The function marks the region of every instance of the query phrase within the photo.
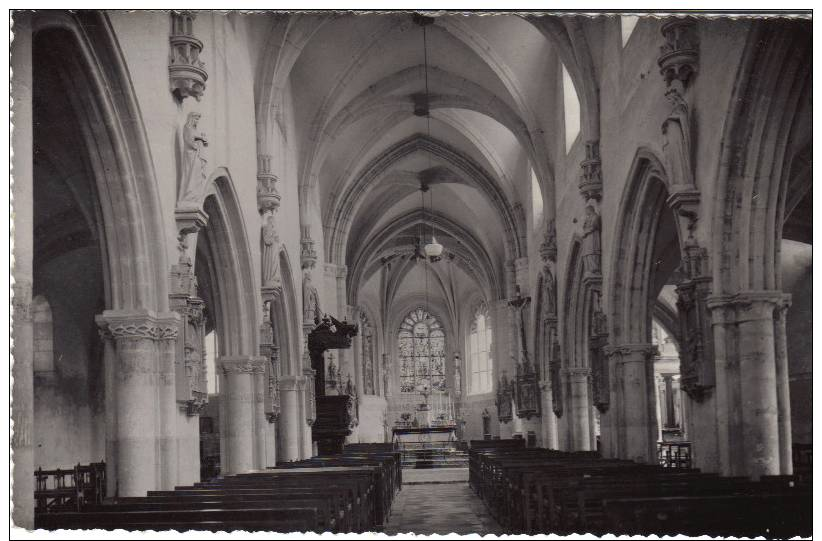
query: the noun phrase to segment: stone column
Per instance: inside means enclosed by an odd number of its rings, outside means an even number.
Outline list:
[[[304,375],[298,386],[299,388],[298,397],[299,395],[300,412],[299,421],[302,435],[301,440],[301,450],[300,459],[306,459],[314,455],[313,449],[312,427],[309,423],[310,416],[308,400],[314,401],[314,398],[310,396],[308,387],[309,383],[309,379],[313,379],[313,374],[311,375]]]
[[[608,355],[612,357],[618,383],[617,392],[621,395],[619,412],[616,421],[618,425],[617,430],[620,435],[618,449],[620,458],[652,464],[656,459],[656,448],[657,428],[655,411],[653,357],[658,354],[656,347],[651,344],[626,344],[608,349]]]
[[[269,423],[266,417],[265,410],[265,394],[267,386],[265,368],[265,363],[268,359],[263,358],[262,370],[252,373],[254,396],[254,434],[255,458],[254,463],[256,469],[262,469],[266,467],[267,459],[266,446],[267,432],[269,428]]]
[[[13,72],[13,129],[12,139],[13,151],[12,170],[13,182],[12,191],[14,258],[13,270],[14,286],[12,334],[13,342],[12,353],[13,357],[12,374],[13,381],[11,413],[13,424],[11,443],[14,466],[12,477],[13,483],[13,502],[12,521],[21,528],[34,529],[34,461],[32,441],[34,403],[33,362],[33,327],[30,310],[33,275],[33,152],[31,38],[30,13],[15,11],[14,16],[14,40],[11,45],[11,65]]]
[[[774,475],[780,472],[780,453],[774,324],[774,311],[778,303],[783,302],[781,293],[763,291],[759,292],[747,292],[737,297],[738,346],[740,374],[740,392],[742,415],[742,430],[744,453],[745,473],[757,480],[761,475]]]
[[[105,418],[105,441],[106,485],[106,493],[108,497],[117,496],[117,475],[116,466],[118,462],[117,452],[116,377],[116,370],[117,360],[114,339],[108,329],[107,323],[98,315],[95,319],[100,327],[99,331],[103,346],[104,396]]]
[[[161,324],[158,344],[159,376],[158,380],[159,440],[159,489],[164,490],[172,490],[179,482],[178,467],[178,443],[177,424],[178,406],[176,401],[175,370],[176,344],[178,335],[179,315],[173,312],[174,317],[169,319]],[[195,450],[194,463],[200,465],[199,444]]]
[[[148,490],[154,490],[159,486],[156,478],[158,461],[157,429],[159,424],[157,405],[158,352],[156,340],[158,332],[156,315],[145,310],[115,311],[107,310],[101,315],[116,344],[117,359],[114,378],[114,388],[116,399],[117,435],[117,469],[118,497],[144,496]]]
[[[737,476],[743,474],[742,461],[743,447],[740,443],[742,437],[739,428],[741,424],[741,409],[733,405],[739,403],[739,364],[732,358],[734,345],[736,341],[735,315],[731,296],[715,296],[707,299],[707,306],[711,311],[716,377],[716,403],[715,414],[717,421],[717,455],[720,474],[727,476]],[[698,436],[694,426],[692,426],[694,452],[696,452]],[[694,465],[701,468],[701,457],[694,453]],[[692,415],[692,425],[696,425],[697,415]]]
[[[295,375],[282,376],[280,381],[281,403],[280,425],[281,437],[280,460],[288,462],[300,460],[301,444],[301,430],[302,418],[300,414],[300,398],[298,390],[298,380]]]
[[[562,370],[568,383],[569,395],[568,399],[569,409],[568,413],[572,436],[571,443],[571,451],[584,451],[591,450],[591,442],[590,412],[591,404],[589,398],[589,385],[590,369],[586,367],[570,367]]]
[[[223,473],[241,473],[250,471],[255,468],[254,456],[256,451],[255,432],[255,410],[254,379],[256,375],[264,372],[264,359],[260,357],[221,357],[218,361],[223,373],[225,386],[221,391],[221,398],[225,403],[226,422],[224,424],[227,463],[223,465]]]
[[[786,326],[787,311],[790,306],[790,296],[786,295],[781,303],[777,304],[774,316],[775,320],[774,327],[776,363],[777,394],[780,449],[780,474],[789,475],[793,474],[792,451],[792,435],[790,397],[789,368],[788,360]]]

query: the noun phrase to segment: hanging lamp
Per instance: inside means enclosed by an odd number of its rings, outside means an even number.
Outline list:
[[[422,27],[423,33],[424,68],[425,84],[425,93],[424,100],[415,99],[415,114],[419,116],[426,115],[427,134],[429,141],[431,138],[430,115],[430,97],[428,81],[427,36],[426,31],[426,26],[433,24],[434,19],[420,14],[414,14],[414,22]],[[424,247],[424,252],[429,261],[436,262],[440,260],[443,252],[443,245],[437,242],[434,232],[433,215],[433,193],[431,190],[431,208],[432,212],[431,227],[431,240]],[[430,191],[430,185],[421,182],[421,190],[424,196],[425,191]],[[430,167],[430,154],[429,156],[429,169]]]

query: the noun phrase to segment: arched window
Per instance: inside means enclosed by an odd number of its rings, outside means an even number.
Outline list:
[[[34,351],[33,368],[34,372],[49,372],[54,371],[53,330],[53,319],[50,305],[45,297],[38,295],[33,299],[31,304],[34,338]]]
[[[492,331],[490,318],[485,303],[481,303],[476,310],[469,332],[468,343],[470,374],[469,394],[492,392],[492,354],[491,350],[492,338]]]
[[[566,153],[569,152],[572,146],[580,132],[581,127],[580,110],[580,101],[574,84],[569,73],[564,65],[562,65],[562,79],[565,127],[565,133]]]
[[[404,393],[412,393],[424,390],[435,390],[442,391],[446,390],[445,362],[445,334],[439,321],[421,307],[413,310],[407,315],[400,326],[398,337],[398,343],[400,358],[400,390]]]

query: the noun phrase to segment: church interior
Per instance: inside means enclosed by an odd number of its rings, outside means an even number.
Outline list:
[[[611,15],[299,12],[75,11],[14,11],[11,48],[13,133],[12,520],[20,528],[178,529],[419,533],[678,533],[728,535],[811,535],[812,418],[812,35],[810,19]]]

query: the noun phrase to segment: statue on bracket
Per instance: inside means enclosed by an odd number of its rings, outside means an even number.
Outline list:
[[[672,105],[672,110],[662,125],[663,143],[663,149],[665,160],[665,165],[673,185],[695,187],[692,160],[692,141],[689,106],[683,95],[682,83],[676,79],[666,92],[666,96]]]
[[[203,148],[208,146],[206,135],[198,129],[198,123],[202,115],[197,112],[190,112],[182,131],[182,149],[181,177],[177,204],[177,208],[200,208],[204,198],[207,178],[206,167],[207,161],[203,153]]]
[[[262,231],[262,287],[275,289],[281,286],[279,263],[279,255],[280,241],[275,221],[274,213],[270,213],[266,216]]]
[[[592,204],[586,207],[586,217],[583,226],[583,235],[582,248],[583,262],[585,273],[589,275],[601,275],[601,218]]]

